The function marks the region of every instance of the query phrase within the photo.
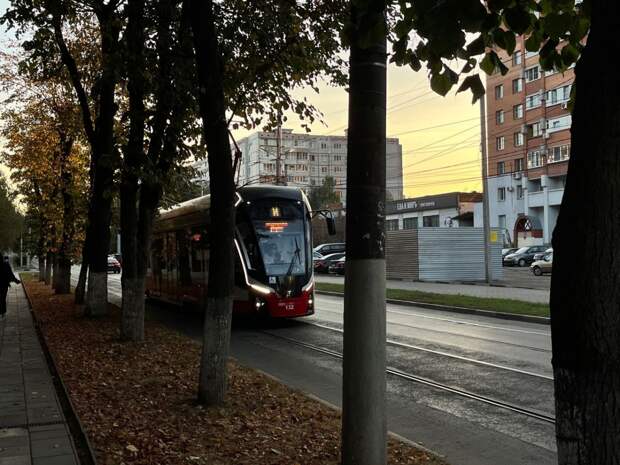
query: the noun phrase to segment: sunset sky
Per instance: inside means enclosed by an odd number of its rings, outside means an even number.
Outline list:
[[[399,68],[391,64],[388,69],[388,113],[387,136],[399,138],[403,149],[404,196],[412,197],[460,190],[464,191],[481,190],[480,171],[480,153],[479,106],[471,104],[471,96],[467,93],[455,95],[453,90],[446,98],[432,93],[425,70],[415,73],[409,68]],[[347,122],[347,92],[342,88],[334,88],[324,85],[318,94],[304,92],[323,114],[326,127],[316,122],[312,127],[312,134],[343,135]],[[298,132],[302,130],[296,118],[291,116],[285,126]],[[0,31],[0,45],[14,36]],[[8,0],[0,0],[0,14],[5,11]],[[242,137],[243,133],[239,132],[235,136]]]

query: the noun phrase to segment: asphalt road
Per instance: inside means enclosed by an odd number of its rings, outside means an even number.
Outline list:
[[[553,390],[549,326],[392,305],[387,305],[388,335],[388,421],[389,429],[442,455],[452,465],[543,464],[556,463],[553,424],[530,415],[553,417]],[[317,296],[317,314],[310,318],[275,322],[235,321],[231,342],[231,355],[245,365],[262,370],[290,385],[336,405],[341,405],[341,365],[343,300],[337,297]],[[200,340],[202,324],[200,315],[157,304],[150,304],[147,315]],[[120,304],[120,276],[109,274],[109,300]],[[527,415],[510,407],[526,410]],[[409,374],[411,379],[403,377],[399,373]]]

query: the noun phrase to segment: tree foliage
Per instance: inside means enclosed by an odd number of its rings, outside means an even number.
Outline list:
[[[329,176],[324,179],[322,185],[313,187],[310,191],[308,197],[311,205],[314,210],[329,208],[329,207],[340,203],[340,199],[335,190],[335,181],[333,177]]]
[[[13,202],[11,193],[4,175],[0,173],[0,252],[13,248],[17,239],[19,238],[21,232],[23,221],[23,217],[17,210]]]
[[[526,51],[539,52],[541,67],[545,70],[556,70],[562,72],[577,61],[590,26],[590,0],[578,4],[573,0],[491,0],[484,2],[477,0],[447,0],[443,1],[427,0],[399,0],[393,11],[393,27],[390,31],[394,53],[391,60],[399,65],[407,65],[417,72],[426,63],[432,89],[440,95],[445,95],[460,82],[457,92],[468,90],[472,92],[474,102],[485,93],[478,69],[487,74],[498,72],[505,74],[508,70],[496,51],[503,50],[510,56],[515,52],[517,36],[526,35]]]

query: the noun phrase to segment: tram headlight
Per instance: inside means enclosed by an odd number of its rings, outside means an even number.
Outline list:
[[[307,302],[308,304],[308,310],[313,310],[314,308],[314,294],[310,294],[310,295]]]
[[[265,301],[263,299],[257,298],[255,300],[255,309],[258,311],[262,309],[265,305]]]

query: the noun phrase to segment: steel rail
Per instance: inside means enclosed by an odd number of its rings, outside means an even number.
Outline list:
[[[555,417],[536,411],[521,407],[517,405],[474,393],[458,388],[399,370],[391,367],[386,367],[386,373],[413,382],[429,386],[439,390],[452,393],[461,397],[474,400],[506,410],[510,411],[548,423],[555,424]],[[292,338],[267,331],[260,331],[263,333],[275,338],[281,339],[293,344],[339,359],[343,358],[342,354],[336,351]]]

